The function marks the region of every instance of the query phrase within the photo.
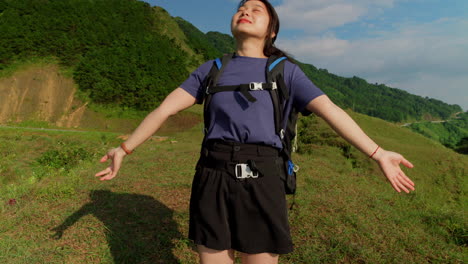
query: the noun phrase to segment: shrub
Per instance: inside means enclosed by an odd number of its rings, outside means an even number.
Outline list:
[[[45,152],[38,158],[36,160],[38,163],[49,168],[61,169],[62,168],[67,171],[68,171],[80,163],[80,162],[92,160],[95,155],[89,151],[82,147],[61,147],[63,148],[52,149]]]

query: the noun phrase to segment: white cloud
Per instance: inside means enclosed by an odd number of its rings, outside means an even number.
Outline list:
[[[374,32],[373,37],[353,40],[347,40],[341,39],[330,33],[319,36],[306,36],[295,40],[279,39],[278,46],[292,53],[297,59],[314,65],[320,68],[325,68],[334,73],[345,76],[360,76],[371,82],[385,83],[390,86],[407,90],[416,94],[436,98],[452,104],[457,104],[468,110],[468,30],[468,19],[460,19],[444,18],[433,22],[418,24],[406,24],[396,25],[394,30],[383,32]]]
[[[382,8],[392,8],[395,0],[357,0],[353,1],[345,0],[284,0],[282,4],[275,7],[281,18],[284,28],[288,28],[301,29],[307,32],[321,32],[333,28],[357,21],[362,17],[369,14],[375,14],[380,13]]]

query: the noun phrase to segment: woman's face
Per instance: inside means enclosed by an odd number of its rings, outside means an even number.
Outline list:
[[[251,0],[246,2],[243,6],[239,8],[237,14],[236,12],[232,18],[231,25],[231,29],[233,36],[237,39],[245,37],[255,37],[263,40],[266,38],[270,19],[268,11],[266,6],[260,1]]]

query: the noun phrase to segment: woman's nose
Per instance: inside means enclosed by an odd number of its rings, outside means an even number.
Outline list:
[[[241,16],[250,16],[250,12],[248,10],[244,10],[243,12],[242,10]]]

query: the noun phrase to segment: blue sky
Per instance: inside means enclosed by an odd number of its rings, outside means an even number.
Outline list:
[[[439,99],[447,103],[460,105],[464,110],[468,110],[468,0],[462,0],[271,0],[278,12],[282,27],[276,44],[299,60],[326,69],[333,73],[346,77],[357,76],[364,78],[372,83],[381,83],[419,95]],[[237,6],[238,0],[205,0],[189,1],[167,0],[148,0],[149,4],[163,7],[173,16],[179,16],[190,22],[204,32],[217,31],[230,34],[230,19]]]

